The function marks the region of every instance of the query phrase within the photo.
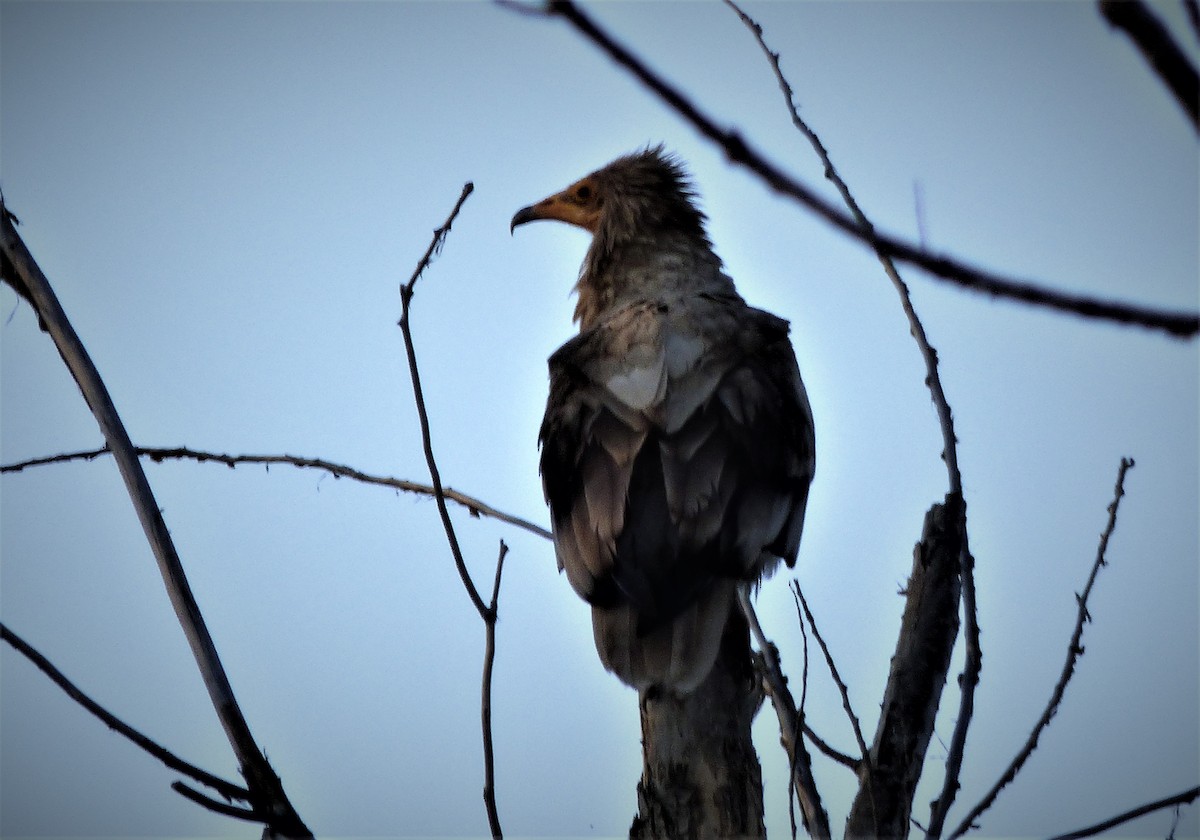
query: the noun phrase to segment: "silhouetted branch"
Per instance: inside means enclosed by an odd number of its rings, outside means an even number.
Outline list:
[[[420,426],[423,446],[439,513],[459,576],[473,604],[481,616],[486,618],[488,610],[468,572],[446,504],[444,491],[432,449],[430,426],[421,384],[409,319],[410,307],[416,281],[427,267],[435,253],[439,252],[453,222],[466,199],[473,190],[473,184],[469,182],[464,186],[459,198],[443,226],[435,230],[430,245],[414,271],[409,281],[400,287],[402,313],[399,324],[402,330]]]
[[[780,723],[781,733],[792,766],[792,776],[806,829],[813,838],[831,838],[831,829],[811,772],[811,760],[803,744],[802,723],[778,661],[775,646],[766,638],[749,597],[749,585],[741,582],[736,588],[739,604],[759,648],[759,657],[763,665],[763,680],[765,689],[770,697]]]
[[[562,17],[619,64],[627,69],[706,137],[721,146],[730,160],[753,171],[771,188],[800,202],[830,224],[898,260],[918,266],[928,272],[962,287],[996,297],[1004,297],[1087,317],[1157,329],[1179,336],[1191,337],[1200,332],[1200,314],[1153,309],[1139,305],[1109,301],[1048,289],[1030,282],[1008,278],[945,256],[938,256],[894,237],[874,231],[864,231],[853,217],[843,213],[812,190],[769,162],[735,131],[722,128],[604,31],[569,0],[555,0],[545,7],[545,12]]]
[[[957,441],[952,412],[940,380],[937,352],[932,346],[913,304],[907,285],[899,274],[892,255],[874,234],[874,227],[859,205],[817,134],[800,116],[793,91],[782,70],[779,54],[769,49],[760,26],[731,0],[724,0],[750,30],[769,61],[795,127],[807,138],[821,162],[826,176],[836,187],[863,239],[872,245],[887,275],[896,290],[913,336],[926,367],[925,381],[935,407],[943,440],[942,458],[947,468],[949,495],[958,499],[955,509],[962,520],[952,528],[958,533],[959,556],[955,571],[961,578],[961,598],[966,627],[964,671],[960,679],[960,708],[950,746],[941,795],[937,799],[931,821],[930,836],[936,837],[940,831],[947,811],[955,796],[967,734],[973,715],[973,701],[982,663],[973,571],[966,524],[966,507],[957,455]],[[845,686],[837,679],[838,684],[865,758],[869,758],[857,721],[850,710]],[[919,751],[923,762],[924,745]],[[903,637],[897,644],[905,645]]]
[[[191,591],[179,557],[132,444],[99,373],[64,312],[47,279],[21,239],[0,199],[0,241],[5,257],[3,264],[5,282],[20,282],[97,421],[120,472],[159,567],[169,597],[186,636],[212,702],[239,763],[253,801],[270,836],[311,837],[311,833],[288,800],[279,779],[256,744],[239,707],[213,641]]]
[[[1189,23],[1191,26],[1193,35],[1200,41],[1200,3],[1195,0],[1183,0],[1183,4]]]
[[[1194,787],[1180,793],[1152,802],[1134,808],[1091,826],[1053,837],[1051,840],[1073,840],[1096,835],[1109,829],[1158,810],[1190,803],[1200,797],[1200,787]]]
[[[402,331],[421,432],[423,448],[430,473],[434,496],[449,546],[462,583],[485,625],[485,650],[481,695],[481,720],[485,769],[484,804],[492,836],[498,840],[502,835],[494,793],[494,767],[491,722],[491,685],[495,643],[494,635],[497,618],[497,603],[503,563],[508,548],[502,543],[497,563],[491,604],[485,604],[467,569],[446,503],[446,497],[432,448],[430,425],[422,388],[410,323],[410,308],[416,282],[441,248],[462,206],[474,189],[473,184],[468,181],[443,225],[435,230],[430,244],[407,283],[400,285],[402,313],[399,323]]]
[[[252,809],[231,805],[214,799],[176,780],[171,786],[173,790],[193,802],[211,811],[225,816],[248,821],[259,822],[263,821],[261,815]]]
[[[803,610],[805,616],[815,638],[824,655],[829,670],[842,698],[843,707],[850,722],[859,747],[862,760],[868,760],[869,756],[858,718],[855,714],[851,705],[847,687],[839,673],[828,648],[815,623],[815,619],[804,597],[798,582],[793,580],[792,585],[794,594]]]
[[[336,479],[345,478],[365,484],[375,485],[435,498],[435,489],[430,485],[392,477],[373,475],[349,466],[321,459],[289,455],[232,455],[183,447],[165,448],[137,446],[134,451],[141,457],[147,457],[156,462],[171,459],[189,459],[202,463],[211,461],[220,463],[232,468],[242,464],[281,464],[324,471]],[[501,511],[476,498],[446,486],[442,491],[445,498],[466,508],[472,516],[484,516],[502,521],[545,539],[552,539],[550,530],[529,521]],[[106,447],[93,450],[72,452],[37,458],[0,466],[0,473],[18,472],[31,467],[81,460],[90,460],[110,453]]]
[[[1085,650],[1081,642],[1085,624],[1092,619],[1086,606],[1100,568],[1107,565],[1106,554],[1108,542],[1116,526],[1119,503],[1124,494],[1124,481],[1126,473],[1134,464],[1133,459],[1121,458],[1112,501],[1108,507],[1108,521],[1101,535],[1096,557],[1082,593],[1075,596],[1078,604],[1077,620],[1067,648],[1066,661],[1047,705],[1024,745],[995,784],[971,810],[952,833],[949,840],[959,837],[976,827],[974,821],[991,806],[1002,789],[1012,781],[1037,746],[1041,734],[1057,712],[1066,688],[1074,673],[1076,662]]]
[[[1098,0],[1099,11],[1109,24],[1127,35],[1178,102],[1191,121],[1195,130],[1200,133],[1200,79],[1195,68],[1174,40],[1168,30],[1141,0]]]
[[[228,799],[249,801],[250,793],[247,789],[209,773],[182,759],[121,720],[105,709],[80,689],[43,655],[0,621],[0,638],[24,656],[65,692],[69,697],[102,722],[171,769],[184,774],[212,788]]]
[[[485,648],[481,692],[481,714],[484,755],[484,789],[483,794],[490,827],[493,837],[501,837],[501,831],[495,797],[494,751],[491,712],[492,675],[495,656],[495,630],[498,619],[498,598],[504,561],[508,551],[507,545],[501,539],[489,609],[489,616],[485,616]]]

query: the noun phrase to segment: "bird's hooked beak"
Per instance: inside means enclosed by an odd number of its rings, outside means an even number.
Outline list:
[[[578,182],[565,190],[519,210],[513,217],[510,224],[510,235],[519,225],[538,220],[557,220],[580,227],[595,234],[600,214],[600,203],[596,187],[590,176]]]

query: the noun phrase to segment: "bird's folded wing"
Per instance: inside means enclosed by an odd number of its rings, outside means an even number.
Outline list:
[[[644,302],[626,307],[564,345],[551,359],[551,392],[542,429],[542,476],[551,512],[560,564],[577,592],[598,607],[629,600],[649,615],[668,620],[717,577],[755,578],[774,565],[771,555],[794,561],[812,467],[812,421],[783,321],[731,299],[708,298],[677,302]]]

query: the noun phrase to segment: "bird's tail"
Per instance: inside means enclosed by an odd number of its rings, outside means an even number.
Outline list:
[[[639,690],[657,688],[688,694],[708,676],[717,657],[724,628],[735,599],[735,581],[717,578],[708,590],[672,619],[656,623],[647,631],[644,618],[634,606],[627,602],[611,608],[593,607],[593,626],[596,645],[602,664],[624,682]]]

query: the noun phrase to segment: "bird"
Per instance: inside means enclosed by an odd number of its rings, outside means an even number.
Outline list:
[[[815,462],[815,438],[812,412],[789,336],[789,322],[744,302],[714,251],[693,183],[681,160],[658,144],[627,154],[513,216],[509,230],[536,220],[556,220],[587,230],[592,237],[574,287],[579,331],[549,357],[549,395],[539,435],[541,476],[559,570],[591,608],[594,639],[602,665],[638,691],[693,692],[713,668],[740,586],[756,586],[784,561],[790,568],[796,561]]]

